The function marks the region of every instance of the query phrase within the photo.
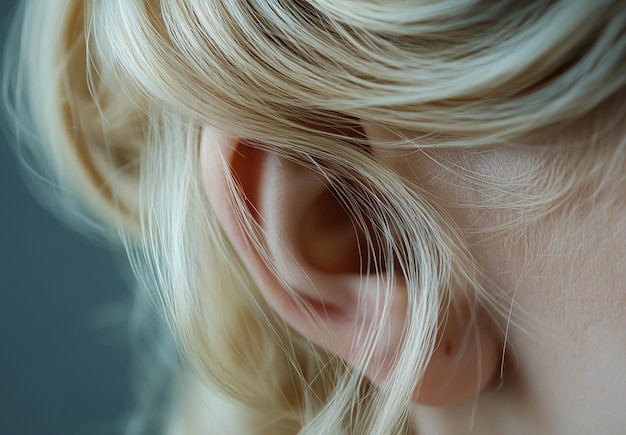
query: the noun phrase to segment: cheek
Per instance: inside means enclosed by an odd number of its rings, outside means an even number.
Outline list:
[[[626,242],[624,218],[612,219],[609,215],[601,216],[597,213],[578,215],[535,226],[529,234],[514,243],[508,242],[509,251],[491,264],[507,271],[499,276],[503,291],[511,302],[508,346],[517,363],[516,374],[523,382],[525,392],[537,405],[582,418],[587,415],[624,415],[615,408],[624,405],[626,386],[626,299],[623,265],[626,261],[626,253],[623,247]],[[613,215],[626,216],[623,210]]]
[[[626,326],[626,294],[623,281],[623,266],[626,261],[626,254],[623,248],[624,233],[619,224],[605,222],[590,215],[578,219],[571,219],[566,223],[547,226],[543,232],[544,242],[535,242],[535,249],[526,249],[525,270],[520,271],[518,299],[528,310],[563,332],[571,345],[576,346],[597,334],[614,336]]]

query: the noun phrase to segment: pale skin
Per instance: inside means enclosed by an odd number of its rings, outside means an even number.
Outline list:
[[[624,200],[617,200],[595,212],[579,213],[565,220],[557,216],[532,229],[533,237],[489,237],[487,230],[508,216],[470,208],[447,208],[455,223],[468,234],[473,256],[478,260],[495,287],[504,292],[511,304],[511,317],[481,323],[470,338],[481,345],[460,347],[461,337],[467,338],[467,318],[452,318],[441,333],[443,343],[452,343],[437,349],[426,371],[421,390],[415,394],[413,421],[417,433],[422,434],[620,434],[626,427],[626,294],[622,278],[626,254],[626,217]],[[337,221],[311,223],[311,213],[322,204],[332,211],[333,206],[318,178],[310,177],[300,168],[267,153],[243,146],[234,138],[205,129],[201,152],[203,179],[207,195],[226,232],[269,304],[293,327],[314,342],[326,346],[350,362],[351,354],[345,350],[353,339],[354,294],[358,281],[350,272],[350,249],[334,249],[333,240],[343,247],[351,233],[340,212],[329,213]],[[475,203],[483,193],[467,189],[438,163],[455,162],[476,173],[496,177],[524,172],[530,160],[530,153],[496,149],[481,153],[459,151],[430,154],[385,151],[374,155],[401,175],[454,202]],[[311,326],[310,318],[297,310],[252,248],[236,219],[220,159],[229,165],[258,212],[268,236],[264,241],[280,272],[315,306],[330,307],[320,330]],[[390,132],[370,124],[363,127],[372,145],[394,139]],[[376,369],[367,369],[365,374],[378,383],[384,379],[386,363],[382,359]],[[390,325],[388,350],[397,346],[398,325]],[[610,195],[621,187],[608,184],[605,189]],[[400,295],[396,308],[400,317],[404,309]],[[451,364],[460,358],[463,364]]]

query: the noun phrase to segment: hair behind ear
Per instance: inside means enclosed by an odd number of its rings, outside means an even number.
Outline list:
[[[34,157],[35,170],[48,181],[41,199],[49,203],[50,188],[55,186],[63,217],[83,219],[96,217],[110,229],[123,228],[129,230],[137,225],[137,206],[138,164],[144,150],[147,127],[146,118],[128,96],[116,89],[112,75],[105,65],[93,57],[92,42],[85,39],[90,34],[84,6],[89,3],[81,0],[26,1],[19,12],[23,19],[14,21],[24,27],[15,26],[5,60],[5,71],[3,87],[5,103],[22,147],[17,151],[31,164]],[[19,53],[19,58],[8,59],[8,52]]]

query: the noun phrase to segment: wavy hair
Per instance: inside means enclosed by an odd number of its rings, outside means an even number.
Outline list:
[[[625,119],[626,45],[626,8],[622,0],[574,1],[516,1],[444,0],[433,2],[342,0],[106,0],[30,0],[26,3],[17,72],[4,85],[16,120],[29,120],[39,140],[30,140],[48,176],[72,210],[77,201],[126,247],[140,286],[162,310],[194,373],[180,378],[168,431],[211,429],[224,433],[325,433],[408,433],[411,396],[434,350],[441,312],[460,296],[487,307],[497,317],[510,307],[471,255],[466,239],[429,190],[401,177],[373,158],[359,122],[370,122],[395,132],[401,140],[375,146],[413,150],[482,150],[492,147],[531,150],[532,162],[522,178],[488,178],[459,167],[448,168],[478,191],[490,192],[478,203],[452,205],[517,212],[493,232],[519,232],[558,209],[584,204],[584,189],[597,189],[598,173],[616,175],[625,158],[623,138],[617,146],[605,146],[607,133]],[[366,345],[354,367],[314,345],[289,328],[266,304],[217,223],[199,181],[198,145],[203,127],[219,130],[297,162],[323,175],[365,237],[361,268],[381,293],[381,326],[392,299],[386,289],[398,273],[406,283],[408,303],[403,345],[394,359],[391,375],[382,386],[373,386],[360,374],[371,356]],[[253,242],[260,237],[242,202],[240,220]],[[379,328],[363,331],[369,343],[384,339]],[[272,269],[270,260],[257,242],[256,247]],[[232,194],[243,201],[233,179]],[[468,289],[463,295],[453,294],[452,288]]]

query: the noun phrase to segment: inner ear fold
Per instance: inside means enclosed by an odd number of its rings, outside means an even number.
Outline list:
[[[320,194],[316,201],[312,203],[301,224],[301,241],[302,251],[307,263],[317,270],[326,274],[358,273],[362,268],[362,250],[365,244],[365,238],[363,234],[363,229],[355,225],[346,207],[345,201],[340,198],[339,194],[328,187],[325,193]]]

